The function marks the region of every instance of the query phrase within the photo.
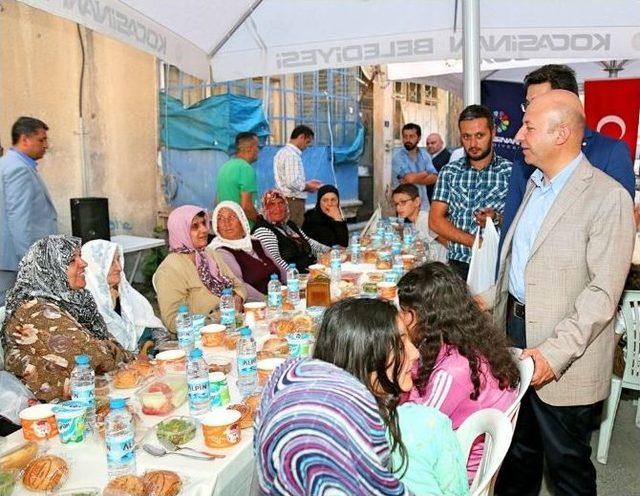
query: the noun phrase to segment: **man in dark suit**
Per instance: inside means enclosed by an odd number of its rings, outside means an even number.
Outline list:
[[[437,133],[431,133],[426,140],[426,148],[431,157],[434,166],[438,172],[449,162],[451,154],[449,150],[444,145],[442,137]],[[434,185],[427,186],[427,194],[430,202],[433,194]]]
[[[629,150],[625,142],[613,139],[586,127],[582,144],[582,151],[591,164],[619,182],[629,193],[633,199],[635,195],[635,177]],[[549,64],[541,67],[528,74],[524,80],[526,99],[523,105],[523,111],[537,97],[553,89],[564,89],[578,95],[579,91],[574,71],[566,65]],[[527,183],[536,167],[526,164],[520,152],[514,161],[504,208],[503,224],[501,232],[500,248],[523,198]]]

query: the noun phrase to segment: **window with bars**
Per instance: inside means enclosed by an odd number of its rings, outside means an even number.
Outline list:
[[[271,134],[268,144],[281,145],[286,143],[291,132],[297,124],[306,124],[315,131],[315,144],[340,146],[350,144],[355,138],[360,119],[359,104],[360,87],[358,81],[359,68],[331,69],[292,75],[261,77],[208,85],[200,83],[195,79],[172,66],[165,66],[166,91],[170,95],[181,100],[187,106],[210,96],[227,93],[247,96],[262,99],[265,113],[270,125]]]

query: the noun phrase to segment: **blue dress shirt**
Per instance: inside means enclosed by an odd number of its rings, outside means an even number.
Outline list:
[[[11,150],[20,156],[27,164],[35,169],[37,168],[37,161],[30,157],[26,154],[14,148],[11,148]]]
[[[392,187],[395,188],[400,184],[400,179],[409,173],[426,172],[433,174],[439,174],[433,165],[431,158],[428,153],[419,148],[416,160],[413,159],[405,148],[400,148],[394,154],[392,158]],[[421,200],[421,210],[428,210],[429,206],[429,202],[426,185],[416,184],[415,186],[418,188]]]
[[[531,248],[537,236],[541,226],[551,207],[584,156],[581,151],[578,156],[566,166],[549,182],[544,182],[544,176],[541,170],[536,169],[530,178],[536,186],[525,206],[514,233],[512,244],[512,251],[509,275],[509,292],[522,303],[525,303],[525,271]]]

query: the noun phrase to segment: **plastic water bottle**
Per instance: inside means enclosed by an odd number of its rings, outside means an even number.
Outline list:
[[[404,268],[403,261],[401,255],[398,254],[393,256],[393,260],[392,269],[396,276],[396,281],[397,281],[403,276],[404,272]]]
[[[189,355],[189,359],[187,363],[187,377],[188,395],[189,411],[192,416],[200,416],[210,411],[210,389],[208,368],[203,359],[203,354],[201,348],[194,348]]]
[[[251,330],[247,327],[240,328],[240,337],[237,344],[237,365],[238,379],[237,383],[239,391],[243,397],[250,395],[255,391],[257,384],[257,365],[256,344],[251,334]]]
[[[236,330],[236,323],[235,304],[232,289],[230,288],[225,288],[222,292],[219,305],[221,317],[221,324],[226,326],[226,334],[233,334]]]
[[[415,240],[414,230],[411,225],[406,225],[403,230],[403,247],[407,252],[411,252],[413,248],[413,244]]]
[[[290,263],[287,272],[287,293],[289,302],[295,306],[299,305],[300,299],[300,289],[299,272],[297,268],[295,263]]]
[[[107,459],[108,477],[111,479],[123,475],[136,475],[135,442],[135,437],[132,414],[126,409],[126,400],[123,398],[112,398],[110,401],[110,410],[105,420],[105,441],[107,449]]]
[[[391,252],[392,256],[400,255],[401,253],[402,247],[402,243],[400,240],[399,236],[394,236],[391,243]]]
[[[351,237],[350,246],[351,244],[351,262],[354,264],[359,264],[361,261],[361,249],[359,233],[355,231]]]
[[[70,375],[70,387],[72,400],[79,401],[86,405],[86,424],[89,429],[95,433],[96,421],[95,381],[95,373],[90,364],[90,357],[87,355],[77,355],[75,358],[75,366]]]
[[[187,305],[183,304],[178,308],[178,312],[176,316],[176,332],[179,346],[187,353],[194,347],[194,338],[192,328],[192,323],[190,314],[189,314]]]
[[[268,284],[268,313],[270,318],[282,316],[282,293],[281,284],[278,278],[278,274],[272,274],[270,278],[270,282]]]
[[[341,257],[339,247],[336,245],[334,245],[331,250],[330,255],[330,260],[331,282],[339,282],[341,279]]]

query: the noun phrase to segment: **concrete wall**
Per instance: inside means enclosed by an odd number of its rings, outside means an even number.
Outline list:
[[[18,116],[27,115],[39,118],[48,123],[50,150],[40,162],[40,170],[50,190],[59,214],[61,232],[71,232],[69,198],[84,196],[83,185],[86,181],[86,196],[105,196],[109,198],[112,234],[150,235],[155,224],[159,204],[157,154],[157,76],[155,59],[151,56],[81,27],[85,50],[85,67],[82,97],[82,120],[80,116],[80,82],[82,63],[81,47],[77,26],[73,23],[26,6],[13,0],[4,0],[0,15],[0,140],[5,149],[10,148],[10,127]]]

